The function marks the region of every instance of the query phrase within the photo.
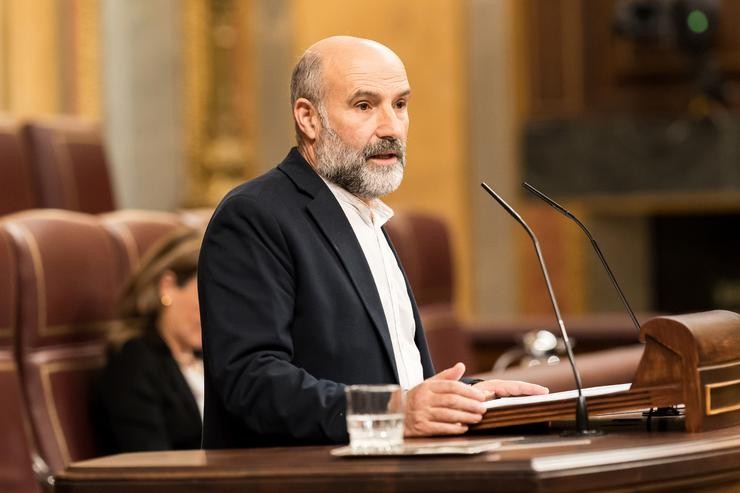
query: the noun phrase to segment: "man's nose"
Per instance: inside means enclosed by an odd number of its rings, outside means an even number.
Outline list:
[[[405,119],[396,112],[395,108],[391,106],[383,108],[379,113],[376,132],[378,138],[386,138],[390,137],[397,138],[402,138],[405,130]]]

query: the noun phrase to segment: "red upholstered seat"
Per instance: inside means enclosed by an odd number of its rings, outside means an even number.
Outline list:
[[[441,218],[433,215],[414,211],[398,211],[387,224],[386,229],[401,260],[412,287],[417,304],[421,307],[442,304],[451,305],[453,301],[454,281],[450,240],[447,226]]]
[[[0,303],[0,394],[3,402],[0,406],[0,435],[2,442],[0,449],[0,491],[7,493],[23,493],[40,491],[32,470],[32,454],[34,450],[31,432],[27,417],[24,399],[21,389],[19,374],[14,355],[13,346],[18,302],[17,275],[10,239],[0,227]]]
[[[398,211],[386,226],[386,230],[401,261],[408,278],[418,305],[432,359],[436,369],[441,370],[461,360],[472,371],[476,371],[470,341],[467,333],[462,330],[453,303],[454,278],[450,242],[447,226],[441,218],[428,214],[409,211]]]
[[[7,117],[0,115],[0,216],[22,210],[34,208],[39,205],[29,160],[24,148],[19,123]]]
[[[98,123],[71,117],[55,117],[29,122],[24,126],[23,133],[34,172],[39,198],[39,207],[58,208],[91,213],[107,212],[115,209],[115,204],[108,164],[102,137]]]
[[[137,268],[141,260],[150,248],[166,235],[182,224],[181,218],[178,214],[166,212],[141,210],[121,210],[110,213],[104,214],[99,216],[105,228],[110,231],[112,236],[126,253],[127,272],[131,273]]]
[[[41,453],[53,472],[58,472],[71,462],[95,456],[97,452],[89,405],[91,380],[104,362],[107,331],[114,322],[117,297],[126,273],[125,254],[96,216],[61,210],[35,210],[12,215],[5,220],[4,227],[12,238],[17,258],[19,285],[18,336],[16,341],[24,388],[29,406],[31,424]]]

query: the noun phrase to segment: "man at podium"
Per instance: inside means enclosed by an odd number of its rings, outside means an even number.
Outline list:
[[[199,263],[199,290],[202,318],[206,385],[203,448],[215,448],[347,442],[345,385],[399,383],[406,391],[405,436],[461,434],[486,412],[482,402],[495,395],[546,394],[547,388],[515,381],[475,381],[463,378],[465,368],[461,363],[434,374],[417,309],[404,274],[381,226],[394,214],[380,199],[400,186],[405,165],[410,88],[402,61],[389,48],[370,40],[339,36],[318,41],[303,54],[292,73],[291,100],[298,144],[275,169],[232,190],[218,206],[206,233]]]

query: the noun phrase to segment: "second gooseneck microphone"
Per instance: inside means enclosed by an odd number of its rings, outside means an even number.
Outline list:
[[[588,238],[602,265],[606,271],[623,304],[631,319],[631,320],[637,331],[638,337],[640,333],[640,324],[626,297],[616,279],[596,241],[588,229],[574,214],[527,182],[523,182],[522,186],[556,210],[576,223]]]
[[[526,231],[533,243],[546,284],[549,295],[566,349],[568,358],[572,369],[578,393],[576,412],[576,430],[578,434],[586,435],[596,433],[590,427],[586,399],[583,395],[581,377],[575,364],[575,360],[572,349],[560,311],[550,280],[549,276],[537,237],[529,226],[515,210],[488,185],[483,181],[481,185],[485,191],[491,195]]]

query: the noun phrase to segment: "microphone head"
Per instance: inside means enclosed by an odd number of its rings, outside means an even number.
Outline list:
[[[511,206],[501,197],[485,182],[481,182],[482,188],[490,195],[511,215],[520,223],[524,224],[524,222],[520,215],[516,212],[512,206]]]
[[[527,182],[522,182],[522,186],[529,191],[545,202],[549,205],[568,217],[575,217],[569,211],[562,206]]]

